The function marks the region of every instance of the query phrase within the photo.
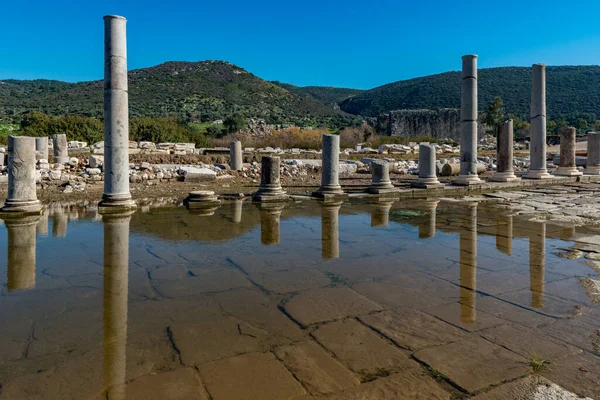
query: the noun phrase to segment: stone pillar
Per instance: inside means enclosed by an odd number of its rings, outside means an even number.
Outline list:
[[[419,223],[418,229],[418,235],[420,239],[432,238],[435,236],[436,228],[436,214],[437,206],[440,200],[425,200],[420,207],[429,213],[422,223]]]
[[[532,86],[531,109],[530,134],[530,166],[528,171],[523,177],[529,179],[542,179],[551,177],[546,168],[546,68],[545,64],[534,64],[532,67]]]
[[[104,285],[103,312],[104,318],[103,341],[103,363],[104,391],[109,399],[125,399],[127,322],[128,316],[128,275],[129,253],[129,223],[132,212],[119,214],[111,214],[103,216],[104,232]]]
[[[388,226],[389,222],[389,212],[392,206],[396,199],[384,199],[386,198],[373,202],[373,207],[371,213],[371,227],[384,227]]]
[[[36,137],[35,140],[36,160],[40,160],[40,159],[48,161],[48,137]]]
[[[261,243],[264,245],[272,245],[280,243],[280,217],[282,212],[286,205],[286,203],[261,203],[256,205],[260,213],[261,227]]]
[[[313,197],[323,197],[326,195],[344,194],[339,182],[339,148],[340,140],[339,135],[324,134],[322,137],[322,178],[321,185],[317,191],[313,193]]]
[[[464,220],[460,232],[460,296],[461,314],[461,322],[468,325],[476,323],[476,283],[477,261],[477,203],[469,203],[464,205]]]
[[[529,241],[530,276],[530,289],[532,297],[531,306],[535,308],[544,308],[545,278],[545,251],[546,225],[543,223],[531,223],[534,229],[530,234]]]
[[[572,127],[565,127],[561,130],[560,149],[560,159],[559,166],[554,175],[563,176],[581,176],[583,173],[577,170],[576,163],[576,128]]]
[[[31,137],[17,136],[9,136],[8,141],[8,194],[4,206],[0,209],[0,213],[39,214],[42,208],[41,204],[37,198],[36,189],[36,177],[35,138]]]
[[[461,119],[460,128],[461,132],[460,145],[460,173],[458,178],[452,182],[457,185],[468,185],[482,183],[477,174],[477,138],[478,116],[477,74],[477,55],[464,55],[462,59],[461,109]]]
[[[588,136],[587,145],[587,162],[585,172],[586,175],[600,175],[600,132],[589,132],[587,138]]]
[[[7,232],[8,252],[7,275],[7,287],[8,291],[31,289],[35,287],[36,277],[36,226],[40,217],[35,215],[25,216],[15,216],[7,216],[4,220]]]
[[[54,163],[68,163],[70,159],[68,152],[68,147],[67,143],[66,134],[54,134],[53,137],[53,145]]]
[[[490,179],[490,181],[505,182],[513,181],[519,179],[514,175],[513,160],[513,120],[509,119],[503,123],[498,134],[497,143],[497,168],[495,173]]]
[[[257,192],[253,194],[253,201],[258,202],[279,202],[286,201],[290,198],[282,188],[280,180],[280,158],[275,156],[263,156],[261,162],[261,183]]]
[[[49,220],[48,210],[45,210],[42,214],[36,227],[36,234],[39,236],[48,236],[48,232]]]
[[[417,179],[411,183],[411,187],[424,188],[428,188],[441,186],[441,184],[437,177],[436,170],[436,152],[435,145],[430,143],[425,142],[420,144],[419,149],[419,174]]]
[[[498,214],[496,222],[496,248],[500,251],[510,256],[512,255],[513,229],[513,217],[510,215],[506,215]]]
[[[393,185],[389,177],[389,165],[388,161],[384,160],[373,160],[370,166],[372,174],[372,181],[371,185],[367,188],[367,192],[373,194],[377,194],[397,192],[398,190]]]
[[[243,159],[242,144],[240,140],[235,140],[230,143],[230,168],[233,170],[238,171],[242,170]]]
[[[205,216],[211,216],[218,209],[220,205],[220,201],[213,191],[191,191],[188,195],[184,200],[184,204],[191,213],[200,215]]]
[[[339,250],[339,211],[343,202],[341,201],[323,201],[321,204],[322,239],[322,259],[336,259],[340,257]]]
[[[68,220],[67,214],[60,210],[52,215],[53,219],[52,230],[53,237],[66,237],[67,232]]]
[[[105,52],[104,58],[104,194],[99,205],[101,213],[114,212],[135,209],[136,205],[131,197],[129,185],[129,127],[128,104],[127,58],[126,33],[126,19],[120,16],[109,15],[104,17],[105,32],[104,39]]]
[[[232,222],[237,224],[241,222],[242,218],[243,200],[239,199],[234,201],[233,208]]]

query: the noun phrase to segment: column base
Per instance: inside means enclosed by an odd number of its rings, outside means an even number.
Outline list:
[[[137,209],[137,204],[132,199],[130,194],[124,194],[117,195],[103,194],[102,201],[98,205],[98,212],[101,214],[111,214],[120,213]]]
[[[427,189],[432,188],[437,188],[445,186],[437,179],[438,178],[433,177],[429,178],[419,178],[411,182],[410,186],[414,188],[423,188]]]
[[[583,173],[585,174],[583,175],[600,175],[600,167],[598,166],[589,166],[591,167],[586,167]]]
[[[509,182],[519,180],[519,178],[515,175],[513,171],[506,171],[504,172],[495,172],[493,175],[489,180],[489,181],[494,182]]]
[[[452,185],[467,186],[481,184],[484,182],[476,175],[459,175],[456,179],[452,181]]]
[[[400,190],[396,188],[395,188],[391,182],[392,181],[389,181],[385,182],[381,182],[373,184],[370,185],[366,190],[367,193],[373,194],[392,193],[397,192]]]
[[[272,191],[261,191],[259,188],[259,191],[255,192],[252,197],[252,201],[257,203],[268,202],[284,202],[289,201],[289,196],[286,192],[282,190]]]
[[[526,174],[521,177],[524,179],[549,179],[553,176],[549,174],[546,169],[542,169],[544,170],[529,170]]]
[[[345,194],[340,185],[332,185],[328,186],[322,186],[316,191],[312,193],[312,196],[315,197],[319,198],[332,197],[336,196],[345,195]]]
[[[576,167],[558,167],[556,171],[554,173],[555,176],[580,176],[584,174],[580,171],[578,171]]]
[[[18,216],[40,215],[42,214],[43,206],[39,200],[27,201],[22,201],[6,199],[4,206],[0,210],[0,216],[5,215]]]

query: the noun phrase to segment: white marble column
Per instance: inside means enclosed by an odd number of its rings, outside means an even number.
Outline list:
[[[261,182],[258,191],[253,194],[253,202],[280,202],[288,200],[290,198],[282,188],[280,177],[280,157],[274,156],[263,156],[261,160]]]
[[[126,19],[120,16],[109,15],[104,17],[105,32],[104,41],[105,52],[104,59],[104,148],[104,194],[99,205],[101,213],[112,212],[121,212],[125,210],[135,209],[136,205],[131,196],[129,185],[129,124],[128,101],[127,57],[126,34]]]
[[[39,214],[42,208],[41,202],[37,199],[36,186],[36,161],[35,138],[22,136],[9,136],[8,141],[8,192],[4,206],[0,209],[0,213]]]
[[[35,139],[36,153],[36,160],[44,160],[48,161],[48,137],[36,137]]]
[[[69,162],[70,158],[68,154],[68,148],[66,134],[54,134],[53,137],[53,145],[54,163],[60,163],[64,164]]]
[[[317,191],[313,193],[313,196],[322,198],[326,195],[344,194],[339,182],[339,163],[340,141],[339,135],[329,134],[324,134],[322,137],[322,176],[321,185]]]
[[[440,187],[441,184],[437,177],[436,170],[436,145],[426,142],[422,142],[419,147],[419,174],[417,179],[411,183],[411,187],[424,188]]]
[[[532,67],[532,86],[531,109],[530,134],[530,166],[528,172],[522,177],[529,179],[543,179],[552,177],[547,171],[546,164],[546,66],[543,64],[534,64]]]
[[[398,192],[399,190],[395,188],[390,179],[389,174],[389,162],[385,160],[373,160],[370,166],[372,174],[372,181],[371,185],[367,188],[367,192],[373,194],[378,194]]]
[[[233,170],[238,171],[242,170],[243,159],[242,154],[242,144],[240,140],[235,140],[230,143],[230,168]]]
[[[490,181],[505,182],[513,181],[518,179],[514,173],[513,160],[513,120],[509,119],[503,123],[498,134],[497,143],[497,169],[493,176],[490,179]]]

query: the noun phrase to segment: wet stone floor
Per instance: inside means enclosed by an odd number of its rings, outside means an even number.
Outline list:
[[[224,203],[216,209],[189,211],[182,207],[147,207],[131,215],[100,217],[95,209],[82,206],[51,204],[41,218],[7,219],[0,228],[0,327],[0,399],[257,399],[495,399],[600,398],[600,227],[590,226],[573,227],[525,218],[516,211],[492,202],[437,200],[361,202],[325,202],[307,201],[259,206],[243,201]]]

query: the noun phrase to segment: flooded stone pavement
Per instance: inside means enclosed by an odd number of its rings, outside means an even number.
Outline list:
[[[491,399],[600,398],[600,318],[598,284],[600,269],[600,228],[570,225],[527,216],[528,209],[507,207],[503,200],[384,200],[374,203],[308,201],[258,206],[242,201],[226,203],[215,209],[191,213],[182,207],[147,208],[134,214],[101,218],[93,208],[51,205],[44,216],[6,221],[0,228],[0,248],[8,253],[0,261],[0,398],[13,399],[376,399]]]

